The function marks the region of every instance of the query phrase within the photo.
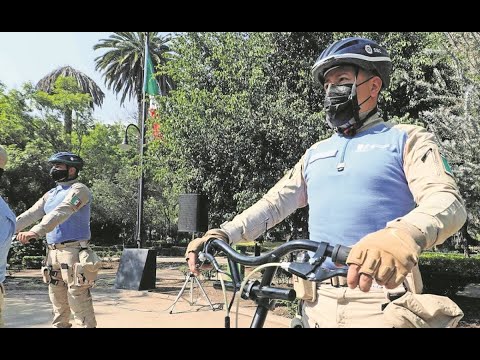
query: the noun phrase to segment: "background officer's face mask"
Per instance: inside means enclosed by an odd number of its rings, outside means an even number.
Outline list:
[[[51,178],[55,181],[66,181],[68,176],[68,170],[66,169],[63,170],[57,169],[54,167],[52,167],[50,171],[50,174]]]

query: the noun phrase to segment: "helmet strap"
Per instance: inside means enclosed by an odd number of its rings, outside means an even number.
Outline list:
[[[69,174],[68,176],[66,180],[64,181],[68,181],[76,179],[78,176],[78,169],[73,166],[69,165],[66,165],[67,167],[68,174],[69,172],[70,168],[74,167],[76,169],[75,176],[71,178],[70,179]]]
[[[373,108],[362,120],[360,117],[360,107],[372,97],[368,96],[362,103],[358,104],[357,91],[357,87],[367,82],[375,76],[373,76],[365,80],[358,84],[357,85],[357,80],[360,68],[356,65],[355,77],[355,81],[352,87],[352,92],[349,100],[353,103],[353,115],[355,123],[343,129],[338,128],[337,131],[346,136],[352,137],[356,134],[357,130],[363,126],[367,119],[377,112],[377,107]]]

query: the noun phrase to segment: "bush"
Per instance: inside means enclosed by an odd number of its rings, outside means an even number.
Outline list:
[[[466,258],[459,254],[439,253],[432,253],[426,252],[420,256],[419,265],[423,280],[424,286],[424,293],[428,293],[452,297],[459,291],[463,290],[465,286],[471,283],[476,283],[480,282],[480,256]]]
[[[8,262],[11,268],[16,268],[25,267],[23,262],[23,258],[28,257],[37,256],[42,257],[45,253],[45,248],[44,243],[40,240],[36,240],[32,241],[29,245],[25,245],[21,244],[18,240],[12,241],[12,245],[8,255]]]
[[[22,260],[22,264],[23,268],[30,269],[39,269],[42,267],[42,263],[44,259],[44,257],[42,256],[24,256]]]

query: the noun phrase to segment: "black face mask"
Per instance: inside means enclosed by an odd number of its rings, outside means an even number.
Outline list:
[[[330,85],[327,91],[324,102],[324,108],[326,112],[326,120],[330,127],[341,133],[350,128],[354,127],[358,128],[364,123],[360,121],[359,112],[361,105],[370,99],[370,96],[359,105],[358,102],[356,88],[371,79],[370,78],[357,85],[357,84]]]
[[[326,112],[326,122],[334,129],[343,129],[355,124],[355,112],[358,112],[358,103],[356,95],[356,88],[354,88],[354,84],[346,84],[344,85],[331,85],[328,89],[324,102],[324,108]]]
[[[68,176],[68,170],[60,170],[52,167],[50,171],[50,175],[53,180],[57,182],[60,181],[66,181]]]

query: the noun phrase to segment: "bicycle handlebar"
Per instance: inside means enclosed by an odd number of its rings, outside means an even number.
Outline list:
[[[240,254],[233,249],[230,245],[219,239],[213,239],[209,245],[218,250],[225,252],[229,258],[240,264],[250,266],[257,266],[277,260],[290,252],[297,250],[306,250],[316,252],[322,245],[326,244],[325,252],[324,256],[331,257],[333,262],[345,265],[350,248],[345,246],[340,245],[332,246],[326,243],[322,242],[321,243],[310,240],[303,239],[299,240],[292,240],[281,245],[277,248],[263,255],[253,257]]]
[[[304,279],[315,281],[322,281],[335,276],[346,276],[346,269],[342,268],[334,270],[329,270],[325,269],[320,266],[325,260],[326,257],[330,257],[333,262],[339,264],[346,265],[346,260],[351,249],[348,247],[341,245],[332,246],[325,242],[317,242],[305,239],[288,241],[275,249],[263,255],[253,257],[240,254],[229,245],[220,239],[213,239],[205,244],[205,251],[200,253],[200,258],[208,258],[218,271],[219,267],[212,253],[212,249],[224,252],[228,258],[237,263],[248,266],[256,266],[277,261],[283,256],[291,252],[298,250],[305,250],[315,252],[314,256],[307,262],[302,263],[296,262],[288,263],[287,271]]]
[[[258,305],[250,327],[263,327],[267,313],[278,299],[292,301],[296,298],[296,293],[294,289],[271,287],[271,282],[278,266],[290,273],[311,281],[322,281],[337,276],[346,276],[348,269],[342,268],[331,270],[321,267],[327,256],[331,258],[332,262],[345,265],[351,248],[340,245],[332,246],[325,242],[319,242],[303,239],[286,242],[275,249],[261,256],[247,256],[239,253],[221,239],[211,239],[204,245],[204,251],[199,253],[199,260],[204,261],[208,259],[219,273],[225,273],[220,267],[214,256],[215,251],[220,251],[226,254],[230,268],[232,282],[223,284],[229,289],[236,291],[240,289],[241,278],[238,269],[237,264],[249,266],[257,266],[272,263],[273,267],[268,267],[263,274],[261,281],[251,280],[247,283],[243,282],[243,290],[240,296],[245,299],[254,300]],[[280,262],[281,257],[296,250],[305,250],[314,252],[314,256],[303,262]],[[220,288],[220,284],[214,284],[214,288]]]

